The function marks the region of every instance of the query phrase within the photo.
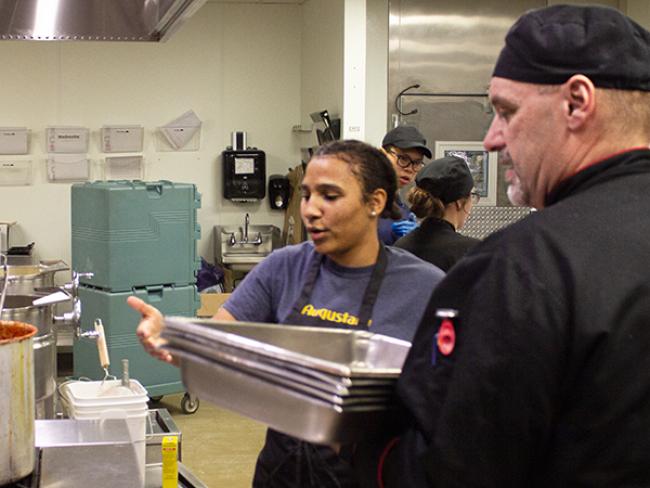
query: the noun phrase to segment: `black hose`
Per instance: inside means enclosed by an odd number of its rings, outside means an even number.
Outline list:
[[[414,84],[404,89],[396,96],[395,101],[395,107],[397,112],[402,116],[407,116],[416,114],[418,112],[417,108],[407,113],[402,112],[400,108],[398,103],[401,98],[408,90],[420,88],[420,84]]]

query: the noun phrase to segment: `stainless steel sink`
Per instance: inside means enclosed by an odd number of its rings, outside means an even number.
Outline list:
[[[248,271],[274,250],[281,246],[281,232],[278,227],[271,225],[246,225],[242,226],[214,226],[214,244],[215,262],[235,270]]]

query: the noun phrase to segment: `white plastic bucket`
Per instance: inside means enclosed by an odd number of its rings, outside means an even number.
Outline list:
[[[120,380],[94,381],[81,381],[66,383],[63,388],[66,396],[73,405],[81,407],[103,407],[107,405],[119,406],[132,405],[146,405],[148,398],[146,389],[136,380],[131,379],[129,382],[129,388],[122,388]]]

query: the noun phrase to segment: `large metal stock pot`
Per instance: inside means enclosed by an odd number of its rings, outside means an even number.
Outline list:
[[[36,327],[25,323],[0,321],[0,464],[0,485],[4,485],[28,476],[33,470],[35,461],[34,438],[35,409],[34,403],[33,337],[37,332]]]
[[[0,314],[0,320],[21,322],[31,324],[37,328],[37,333],[33,340],[33,357],[36,419],[53,419],[55,415],[56,370],[56,330],[53,325],[53,305],[33,306],[32,301],[39,297],[31,295],[6,295],[4,308]]]
[[[53,288],[55,284],[54,276],[56,272],[70,269],[63,261],[41,261],[40,265],[11,265],[7,267],[7,273],[9,277],[9,282],[7,286],[7,295],[30,295],[34,294],[36,290],[43,288]],[[4,284],[4,271],[0,267],[0,291]]]

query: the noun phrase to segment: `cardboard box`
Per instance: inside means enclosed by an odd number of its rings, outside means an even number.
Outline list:
[[[197,317],[202,317],[211,318],[218,310],[221,306],[228,298],[232,294],[228,293],[200,293],[201,306],[197,313]]]

